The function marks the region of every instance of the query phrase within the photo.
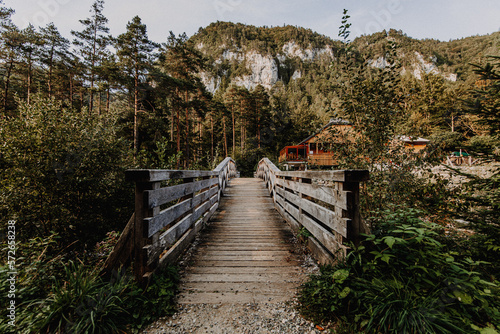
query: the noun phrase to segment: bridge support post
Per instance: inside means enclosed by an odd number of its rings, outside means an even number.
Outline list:
[[[148,278],[143,276],[148,272],[147,263],[147,254],[145,254],[144,247],[151,241],[147,238],[144,226],[144,218],[153,216],[159,213],[159,206],[149,210],[144,201],[144,192],[148,190],[155,190],[160,188],[160,182],[146,182],[136,181],[135,186],[135,219],[133,236],[134,234],[134,249],[133,272],[135,277],[138,282],[142,282]]]

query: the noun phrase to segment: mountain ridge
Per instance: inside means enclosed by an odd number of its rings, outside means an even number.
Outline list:
[[[276,27],[258,27],[244,24],[218,21],[198,30],[190,39],[197,49],[202,52],[213,66],[211,73],[207,72],[201,74],[202,81],[210,92],[215,93],[220,89],[225,89],[231,84],[244,87],[251,90],[260,84],[269,90],[279,81],[287,85],[291,80],[308,77],[308,69],[312,63],[324,71],[335,57],[338,51],[342,46],[342,42],[301,27],[290,26]],[[470,62],[480,62],[487,53],[497,56],[500,43],[500,32],[482,36],[476,36],[445,42],[429,39],[420,40],[409,37],[401,31],[391,30],[358,37],[351,42],[352,46],[358,50],[360,58],[367,65],[380,68],[387,66],[386,55],[394,44],[398,59],[401,63],[403,70],[420,79],[423,74],[437,74],[450,81],[466,81],[472,71]]]

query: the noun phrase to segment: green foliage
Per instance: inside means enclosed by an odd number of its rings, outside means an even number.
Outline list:
[[[44,239],[36,238],[19,244],[17,252],[22,255],[16,263],[19,273],[16,283],[16,300],[20,303],[16,308],[16,323],[15,332],[7,323],[7,307],[0,310],[0,330],[4,333],[102,333],[137,332],[152,321],[175,311],[174,297],[179,279],[176,267],[169,267],[157,273],[147,287],[141,289],[131,278],[131,274],[124,272],[114,272],[112,277],[108,282],[98,276],[99,266],[79,260],[66,260],[60,255],[55,255],[54,251],[58,238],[56,234]],[[0,287],[1,295],[7,295],[9,287],[7,280],[2,280]],[[0,268],[2,275],[10,270],[3,264]]]
[[[372,234],[366,236],[362,244],[347,256],[344,262],[334,267],[323,268],[321,274],[313,277],[303,285],[300,298],[303,313],[320,321],[334,320],[355,323],[357,329],[369,333],[387,332],[404,333],[466,333],[473,332],[471,325],[481,324],[484,328],[488,323],[498,323],[500,314],[499,309],[498,286],[482,279],[479,273],[475,271],[479,264],[469,259],[459,260],[454,257],[454,253],[447,250],[437,239],[442,232],[439,226],[424,221],[420,218],[421,212],[411,209],[398,209],[382,213],[380,218],[376,220]]]
[[[141,329],[153,321],[163,316],[170,315],[176,311],[175,296],[177,292],[177,288],[179,281],[179,276],[177,267],[172,266],[168,266],[165,268],[160,270],[153,276],[152,280],[142,293],[142,297],[136,299],[130,307],[131,310],[136,311],[132,314],[134,318],[134,328]]]
[[[16,243],[16,257],[15,266],[18,272],[16,279],[16,321],[17,329],[23,328],[30,329],[29,325],[39,318],[39,314],[28,307],[32,301],[44,299],[54,279],[61,278],[61,270],[62,268],[60,263],[62,256],[58,254],[56,250],[60,241],[60,237],[56,234],[52,234],[46,238],[39,237],[33,238],[24,243]],[[9,283],[6,278],[8,272],[12,272],[5,261],[4,257],[0,267],[0,274],[3,279],[0,283],[0,292],[6,301],[9,293]],[[8,325],[7,311],[7,307],[2,307],[0,311],[0,332],[5,333],[13,333],[12,326]],[[7,250],[3,249],[4,254],[7,254]]]
[[[305,227],[301,227],[297,233],[298,238],[299,237],[302,237],[306,239],[309,237],[313,236],[312,235]]]
[[[117,127],[111,114],[105,118],[67,110],[58,102],[37,97],[29,104],[20,101],[19,116],[0,119],[0,140],[3,144],[0,159],[1,178],[0,209],[0,217],[18,220],[19,232],[18,237],[27,239],[36,235],[46,236],[52,231],[58,232],[69,244],[77,239],[93,244],[107,232],[123,222],[131,211],[124,213],[129,201],[124,181],[124,171],[127,148],[124,141],[118,138],[116,134]]]
[[[481,153],[489,155],[493,155],[495,151],[496,152],[500,152],[500,142],[499,138],[495,138],[494,136],[490,136],[486,135],[487,136],[475,136],[471,138],[466,142],[464,146],[471,152],[476,153]]]

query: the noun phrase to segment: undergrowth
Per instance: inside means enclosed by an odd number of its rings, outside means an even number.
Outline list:
[[[483,263],[466,258],[459,257],[456,250],[449,249],[438,240],[443,237],[443,227],[424,221],[421,217],[421,212],[414,209],[398,209],[383,211],[375,223],[372,234],[364,236],[364,241],[349,254],[343,261],[334,266],[323,267],[320,274],[312,276],[301,288],[300,300],[302,314],[318,323],[331,321],[338,324],[338,332],[355,333],[476,333],[480,328],[484,332],[495,333],[500,323],[500,289],[496,283],[484,279],[477,270]]]
[[[175,310],[174,298],[179,278],[176,267],[168,267],[155,275],[147,287],[138,286],[128,271],[114,272],[111,278],[106,280],[99,276],[99,267],[91,261],[84,261],[74,257],[71,261],[60,255],[52,254],[52,249],[57,241],[57,235],[54,234],[47,239],[35,238],[24,244],[19,245],[18,252],[25,255],[19,258],[17,265],[19,273],[16,283],[16,313],[15,326],[8,325],[7,308],[3,306],[0,312],[0,332],[5,333],[136,333],[150,323],[162,316],[172,314]],[[8,294],[9,284],[5,279],[0,284],[0,293],[4,296]],[[3,277],[10,270],[3,264],[0,268]]]

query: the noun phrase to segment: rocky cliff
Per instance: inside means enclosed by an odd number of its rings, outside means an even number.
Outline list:
[[[221,88],[225,89],[230,83],[252,90],[259,84],[270,90],[279,80],[286,84],[293,80],[308,77],[310,68],[316,66],[316,70],[326,71],[341,43],[306,29],[289,26],[281,27],[256,27],[225,22],[217,22],[201,30],[192,38],[197,48],[211,60],[214,69],[210,72],[204,72],[199,75],[209,91],[214,93]],[[359,57],[369,66],[379,68],[390,66],[386,58],[389,48],[395,48],[398,59],[402,65],[402,73],[410,73],[419,80],[425,74],[433,74],[441,76],[450,81],[465,80],[470,69],[464,63],[460,48],[461,44],[470,43],[472,38],[461,41],[441,42],[430,40],[415,40],[402,33],[392,30],[358,38],[351,43],[359,51]],[[487,46],[486,44],[475,52],[468,49],[469,59],[476,59]],[[496,38],[500,37],[492,34]]]

